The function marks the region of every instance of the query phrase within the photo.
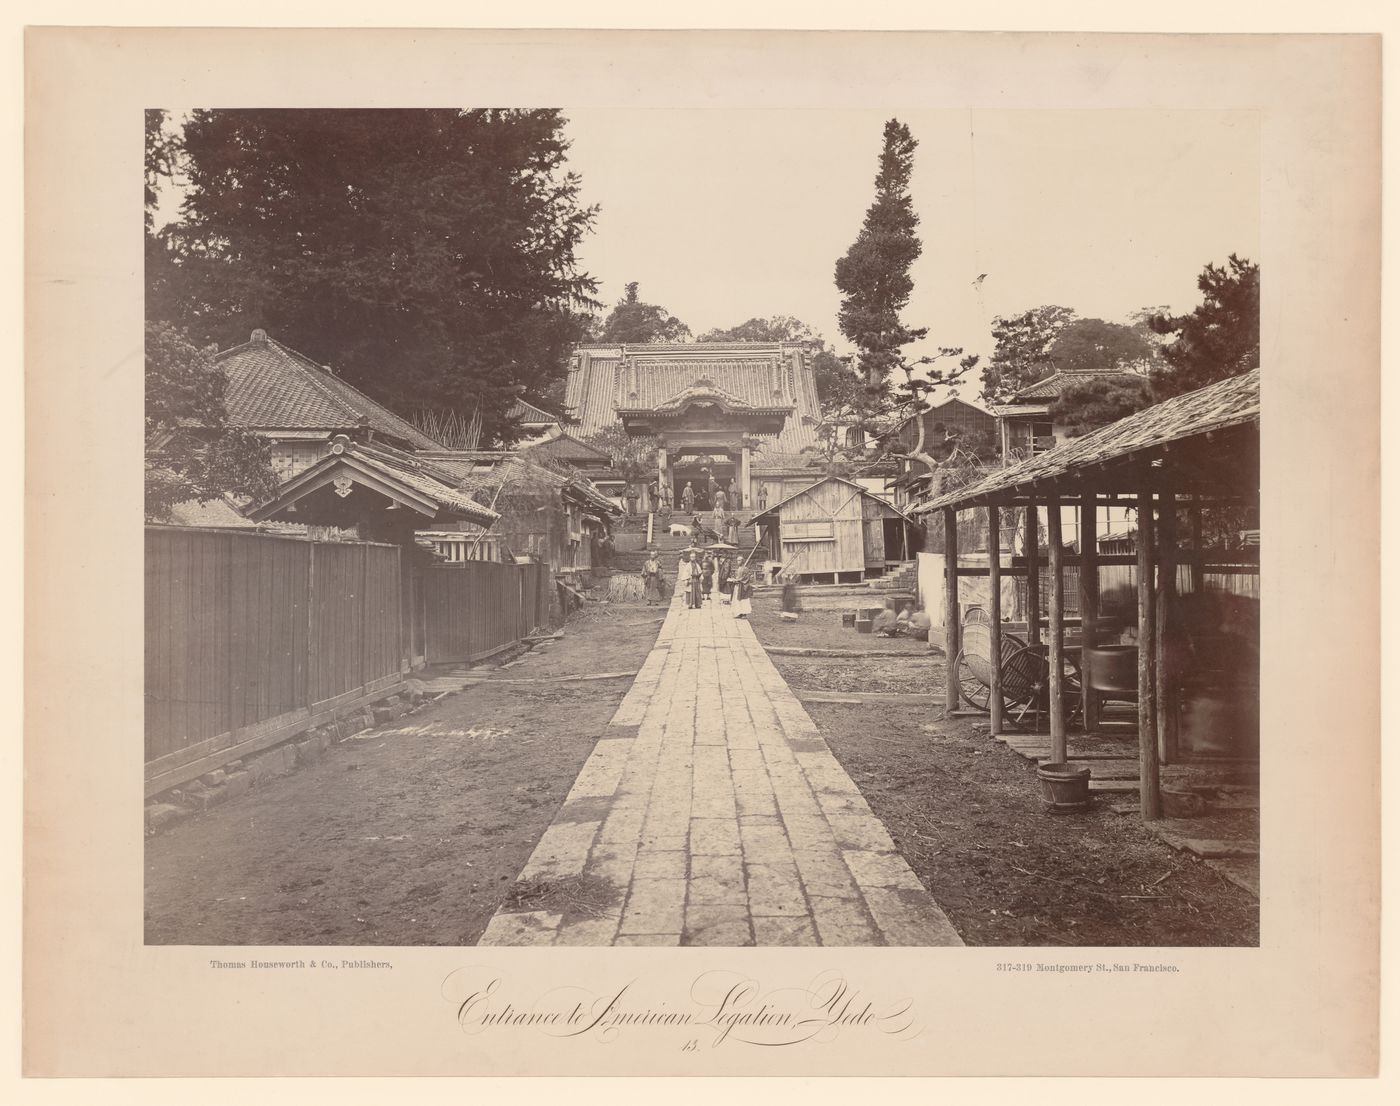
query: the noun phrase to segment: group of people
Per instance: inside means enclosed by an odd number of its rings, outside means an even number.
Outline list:
[[[731,606],[735,618],[744,618],[751,614],[751,599],[753,583],[753,573],[746,563],[736,566],[733,559],[724,553],[717,554],[711,551],[684,551],[677,566],[677,589],[683,589],[688,609],[699,609],[717,596],[720,602]],[[644,597],[647,605],[657,605],[662,599],[661,566],[656,553],[652,552],[643,566]]]
[[[682,490],[680,499],[682,510],[687,513],[695,512],[697,505],[702,509],[711,509],[721,512],[731,509],[738,511],[741,507],[741,494],[734,480],[730,480],[727,485],[721,485],[712,476],[705,489],[697,491],[692,482],[687,481]]]
[[[872,629],[876,635],[891,637],[906,636],[927,642],[932,621],[924,610],[916,609],[912,601],[905,601],[897,606],[894,600],[886,600],[882,611],[875,617]]]

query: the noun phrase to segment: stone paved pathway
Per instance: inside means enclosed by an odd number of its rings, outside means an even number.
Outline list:
[[[962,945],[949,920],[919,882],[745,622],[734,619],[724,604],[690,612],[678,599],[671,607],[652,651],[559,811],[518,878],[515,889],[482,936],[481,945]]]

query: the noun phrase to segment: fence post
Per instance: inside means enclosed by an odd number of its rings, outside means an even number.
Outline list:
[[[307,604],[307,670],[306,692],[308,713],[314,705],[316,692],[315,685],[315,659],[317,655],[316,640],[316,586],[315,563],[316,542],[309,542]]]

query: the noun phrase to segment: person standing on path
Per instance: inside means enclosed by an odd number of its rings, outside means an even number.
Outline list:
[[[687,513],[692,513],[694,509],[696,495],[695,490],[691,482],[687,481],[681,493],[681,501],[683,510]]]
[[[704,556],[701,571],[703,601],[709,601],[711,597],[715,571],[715,564],[713,554],[706,552]]]
[[[738,570],[733,587],[733,614],[736,619],[745,618],[751,614],[751,601],[753,573],[746,561]]]
[[[723,515],[728,505],[728,501],[726,493],[722,487],[716,489],[714,496],[714,508],[718,515]]]
[[[722,603],[728,604],[731,599],[731,582],[733,570],[733,564],[728,554],[720,554],[716,568],[716,592],[720,597]]]
[[[677,589],[682,590],[686,598],[687,606],[693,609],[695,605],[693,584],[696,567],[691,558],[690,551],[682,552],[677,568]]]
[[[641,570],[644,587],[644,599],[648,606],[657,605],[661,599],[660,576],[660,564],[655,551],[651,551]]]

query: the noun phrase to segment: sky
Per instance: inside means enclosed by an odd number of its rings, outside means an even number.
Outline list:
[[[884,121],[893,115],[908,125],[919,143],[911,188],[923,243],[905,323],[931,328],[925,347],[960,346],[985,358],[992,352],[991,319],[1048,303],[1068,306],[1083,316],[1119,321],[1145,306],[1187,311],[1200,302],[1195,280],[1207,262],[1222,263],[1232,252],[1259,262],[1259,120],[1253,112],[1189,111],[610,110],[566,110],[570,167],[582,177],[583,201],[601,206],[595,229],[579,250],[583,268],[601,281],[599,297],[610,307],[634,279],[644,302],[661,304],[698,334],[757,316],[792,315],[810,324],[841,352],[851,351],[838,329],[834,264],[854,240],[872,198]],[[961,387],[964,398],[976,398],[978,382]]]

